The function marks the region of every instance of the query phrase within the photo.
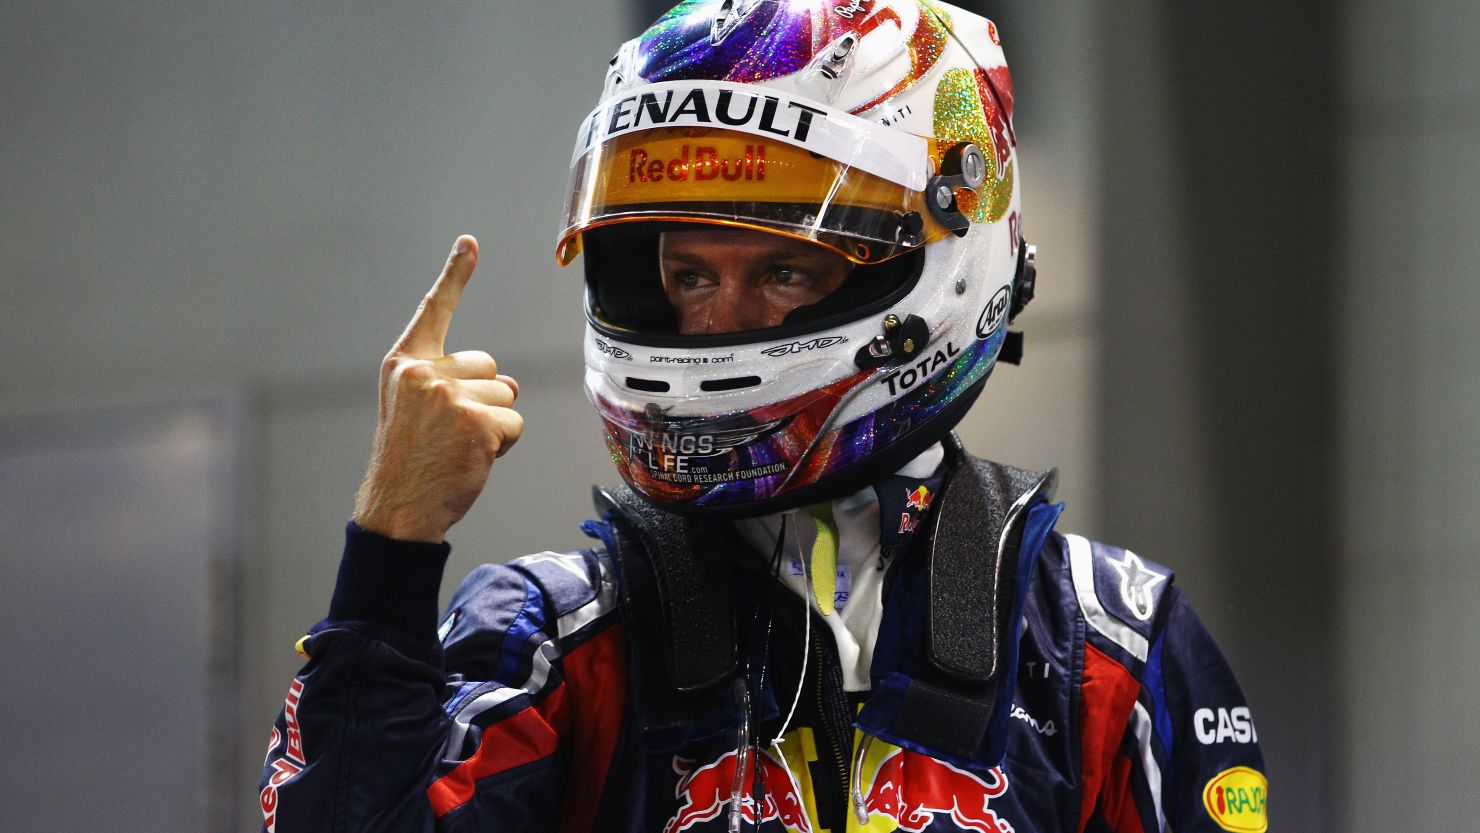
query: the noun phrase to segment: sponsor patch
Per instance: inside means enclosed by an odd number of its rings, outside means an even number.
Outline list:
[[[295,678],[290,684],[290,688],[285,700],[283,716],[286,739],[286,747],[277,758],[272,757],[284,737],[274,728],[270,741],[268,759],[272,773],[258,797],[264,820],[264,829],[269,833],[274,833],[279,788],[293,779],[307,766],[301,731],[297,717],[297,711],[304,689],[302,680]]]
[[[1268,828],[1266,808],[1268,787],[1266,778],[1263,774],[1249,767],[1239,766],[1222,771],[1208,782],[1203,792],[1203,803],[1210,817],[1222,828],[1233,833],[1265,833]]]
[[[921,484],[914,490],[907,495],[906,504],[907,508],[922,511],[927,511],[934,496],[925,485]]]
[[[1243,743],[1256,743],[1259,739],[1248,707],[1241,706],[1230,709],[1221,707],[1216,709],[1200,708],[1194,712],[1194,724],[1197,740],[1204,745],[1211,745],[1224,742]]]
[[[943,828],[991,833],[1011,833],[1015,828],[990,807],[992,800],[1005,794],[1009,786],[1008,776],[1000,767],[980,774],[973,773],[921,754],[894,747],[874,769],[874,775],[856,808],[862,817],[883,822],[895,821],[895,829],[912,833]],[[882,823],[876,827],[871,823],[869,829],[885,829]]]
[[[812,833],[801,786],[781,762],[765,751],[758,754],[747,754],[743,760],[737,760],[736,752],[728,752],[712,763],[697,767],[695,761],[675,756],[673,763],[674,772],[680,776],[675,791],[682,804],[664,827],[664,833],[679,833],[727,814],[738,770],[741,775],[741,821],[758,828],[767,821],[777,821],[789,833]],[[758,796],[753,788],[758,785],[763,787]]]

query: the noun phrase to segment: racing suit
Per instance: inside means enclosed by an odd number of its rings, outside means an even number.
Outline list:
[[[463,581],[438,627],[436,596],[448,546],[396,542],[351,526],[329,615],[298,646],[309,660],[292,682],[272,734],[259,797],[266,831],[663,831],[742,829],[768,831],[1116,831],[1265,831],[1267,791],[1254,723],[1226,662],[1165,569],[1132,553],[1051,529],[1063,505],[1048,502],[1049,480],[968,457],[952,445],[952,464],[928,478],[889,477],[874,486],[881,506],[883,605],[865,691],[845,691],[837,651],[816,611],[799,611],[795,593],[727,526],[683,521],[617,494],[598,502],[603,518],[584,527],[600,544],[580,552],[544,553],[477,569]],[[693,560],[652,569],[666,551]]]

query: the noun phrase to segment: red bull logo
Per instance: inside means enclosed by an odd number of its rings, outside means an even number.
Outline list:
[[[259,796],[260,807],[264,818],[264,829],[269,833],[274,833],[279,788],[299,775],[307,765],[303,747],[302,733],[297,718],[297,709],[305,686],[301,679],[294,678],[290,684],[283,711],[287,743],[282,755],[274,759],[273,755],[277,750],[283,738],[275,726],[271,734],[267,759],[271,764],[272,773]]]
[[[914,509],[922,512],[928,509],[934,496],[926,486],[922,484],[913,491],[907,495],[907,502],[906,507],[909,509]]]
[[[988,807],[992,799],[1002,796],[1009,786],[1005,773],[999,768],[994,768],[981,777],[930,757],[905,750],[895,750],[881,762],[863,798],[863,809],[869,816],[880,815],[897,821],[898,829],[918,833],[930,826],[937,816],[946,815],[960,828],[985,833],[1015,833],[1013,826]]]
[[[780,821],[790,833],[812,833],[802,800],[800,788],[780,762],[767,752],[747,754],[743,766],[743,781],[740,796],[742,820],[751,825],[773,820]],[[736,752],[728,752],[712,763],[697,768],[692,760],[675,756],[674,769],[680,776],[674,796],[682,801],[679,808],[664,828],[664,833],[678,833],[704,821],[712,820],[728,809],[732,796],[737,757]],[[763,801],[756,801],[753,790],[756,775],[754,763],[758,758],[764,793]]]
[[[745,145],[744,154],[734,159],[720,158],[718,148],[701,146],[695,148],[692,162],[689,155],[691,146],[683,145],[679,156],[671,160],[650,158],[647,149],[640,147],[630,150],[629,183],[641,182],[684,181],[692,178],[697,181],[706,181],[721,178],[728,181],[743,180],[764,180],[766,171],[766,145]]]

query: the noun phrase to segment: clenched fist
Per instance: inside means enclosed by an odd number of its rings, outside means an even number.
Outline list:
[[[445,338],[458,300],[477,263],[477,240],[467,235],[458,238],[442,273],[381,365],[378,422],[370,464],[356,500],[354,519],[363,529],[399,540],[441,543],[447,530],[466,514],[484,487],[494,460],[513,446],[523,431],[523,418],[512,408],[520,390],[514,378],[498,374],[494,358],[482,351],[466,351],[444,356]]]

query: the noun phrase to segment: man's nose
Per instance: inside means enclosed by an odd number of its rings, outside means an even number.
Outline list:
[[[750,281],[726,278],[721,280],[710,307],[707,325],[705,332],[711,334],[730,333],[765,327],[766,306],[762,291]]]

